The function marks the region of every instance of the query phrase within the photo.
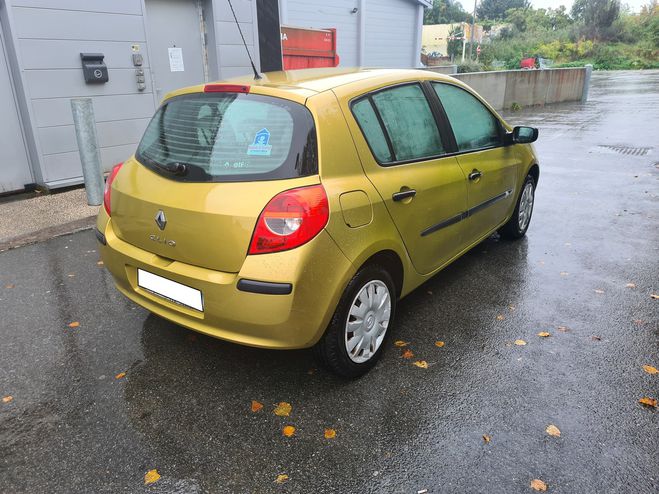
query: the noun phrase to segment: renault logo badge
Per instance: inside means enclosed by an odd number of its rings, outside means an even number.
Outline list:
[[[155,217],[155,221],[160,230],[164,230],[166,226],[167,222],[165,214],[162,210],[159,210]]]

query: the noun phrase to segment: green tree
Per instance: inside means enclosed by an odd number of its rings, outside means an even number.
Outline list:
[[[507,10],[520,8],[525,9],[530,7],[530,3],[529,0],[482,0],[480,4],[477,8],[477,19],[484,19],[499,20],[504,18]]]
[[[455,0],[433,0],[433,4],[432,8],[426,9],[424,13],[424,24],[444,24],[454,22],[462,22],[467,20],[468,15],[463,9],[461,4]]]
[[[614,22],[618,19],[620,12],[620,0],[576,0],[573,4],[571,13],[573,18],[584,23],[584,28],[583,34],[588,38],[597,40],[603,37],[611,37],[610,29]]]

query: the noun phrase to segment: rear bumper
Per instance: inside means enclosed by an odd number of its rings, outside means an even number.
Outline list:
[[[158,315],[190,329],[218,338],[250,346],[278,349],[306,348],[315,344],[324,332],[345,287],[356,270],[325,231],[305,245],[289,251],[272,254],[247,256],[239,273],[219,272],[167,259],[134,246],[118,238],[112,227],[112,221],[100,214],[97,226],[101,256],[119,291],[137,304]],[[168,300],[137,286],[137,272],[139,268],[199,290],[203,293],[204,311],[200,312]]]

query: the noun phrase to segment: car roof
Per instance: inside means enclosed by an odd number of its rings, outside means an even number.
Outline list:
[[[359,83],[368,79],[376,87],[380,82],[389,81],[393,78],[407,80],[415,78],[426,79],[431,75],[433,79],[455,81],[454,79],[444,75],[423,70],[407,69],[351,68],[318,68],[286,71],[269,72],[261,74],[261,79],[256,79],[252,76],[242,76],[208,84],[236,84],[250,86],[250,92],[275,95],[297,100],[303,100],[315,94],[342,86]],[[178,90],[168,94],[166,98],[182,94],[204,91],[204,85],[199,85]]]

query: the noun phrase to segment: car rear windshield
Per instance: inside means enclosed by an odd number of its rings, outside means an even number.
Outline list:
[[[245,93],[196,93],[172,98],[161,106],[149,124],[136,153],[136,158],[143,164],[156,172],[176,180],[195,182],[251,181],[294,178],[318,173],[316,134],[313,118],[304,105],[279,98]]]

